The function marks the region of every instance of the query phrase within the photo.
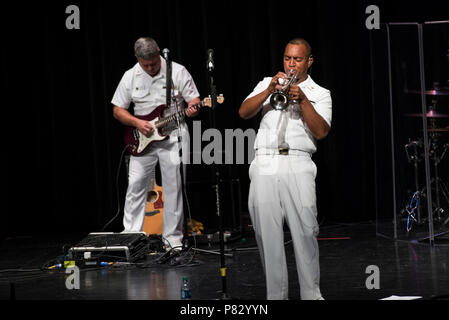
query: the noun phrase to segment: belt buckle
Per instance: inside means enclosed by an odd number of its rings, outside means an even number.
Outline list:
[[[288,155],[289,153],[289,148],[279,148],[278,151],[279,149],[279,154],[282,155]]]

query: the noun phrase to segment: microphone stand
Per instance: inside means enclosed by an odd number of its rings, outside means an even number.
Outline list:
[[[220,174],[215,163],[213,165],[213,169],[215,181],[215,185],[212,187],[215,189],[216,205],[216,213],[218,217],[219,232],[220,254],[220,272],[222,284],[222,291],[220,299],[223,300],[227,300],[231,299],[227,293],[227,288],[225,254],[224,244],[223,221],[223,216],[221,211],[220,202]],[[212,61],[208,61],[207,66],[209,78],[211,105],[212,110],[215,111],[217,104],[217,91],[214,82],[213,74],[214,68]],[[212,128],[216,128],[216,118],[214,112],[211,118],[211,124]]]
[[[178,147],[180,166],[181,188],[181,196],[184,200],[184,187],[185,189],[184,180],[184,171],[182,143],[182,131],[181,126],[182,120],[180,117],[180,112],[176,97],[175,98],[175,120],[178,133],[177,136]],[[174,95],[174,88],[172,80],[172,62],[169,57],[168,49],[164,49],[164,57],[166,60],[167,69],[166,72],[166,104],[167,108],[170,108],[172,101],[172,92]],[[183,199],[182,204],[184,208],[184,201]]]

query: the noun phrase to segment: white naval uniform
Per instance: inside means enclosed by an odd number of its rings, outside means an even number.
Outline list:
[[[263,104],[264,113],[255,142],[256,156],[249,167],[249,176],[251,180],[248,203],[250,216],[253,224],[266,278],[267,299],[272,300],[288,299],[288,277],[284,243],[283,222],[287,223],[291,232],[299,280],[301,299],[322,299],[319,284],[320,275],[318,242],[316,238],[319,231],[317,220],[316,196],[315,189],[316,166],[310,157],[316,150],[316,141],[302,118],[301,110],[298,104],[289,106],[286,111],[276,111],[269,106],[270,96]],[[309,77],[299,85],[317,112],[330,126],[332,114],[332,103],[329,90],[320,87]],[[272,78],[264,78],[246,99],[256,95],[267,88]],[[290,146],[289,155],[279,155],[278,145],[284,141]]]
[[[169,139],[154,143],[146,154],[139,156],[131,156],[129,164],[128,185],[124,209],[124,231],[142,231],[145,214],[146,200],[155,167],[158,160],[160,164],[164,197],[163,236],[168,245],[174,248],[182,245],[183,207],[181,184],[178,136],[178,130],[174,129],[170,134]],[[161,57],[161,70],[156,76],[152,77],[145,72],[138,63],[124,74],[111,101],[113,105],[121,108],[128,109],[131,102],[134,102],[134,115],[145,115],[150,113],[158,106],[166,103],[166,71],[167,67],[165,59]],[[172,61],[172,75],[173,85],[171,109],[166,109],[164,116],[169,115],[176,111],[174,101],[176,101],[180,111],[184,108],[184,101],[188,102],[200,95],[191,76],[185,67]],[[187,127],[184,122],[181,127],[183,163],[187,163],[186,159],[189,155],[189,136]]]

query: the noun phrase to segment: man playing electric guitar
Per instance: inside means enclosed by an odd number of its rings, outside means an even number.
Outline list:
[[[158,160],[160,164],[164,194],[163,238],[168,249],[182,249],[183,229],[183,206],[178,141],[178,130],[173,130],[165,140],[155,142],[143,152],[136,155],[131,155],[129,165],[129,178],[124,210],[124,231],[142,231],[145,214],[147,193],[153,172]],[[141,135],[150,136],[155,129],[149,121],[141,118],[151,113],[158,107],[166,104],[166,92],[167,64],[165,59],[160,56],[160,49],[153,38],[139,38],[135,44],[134,49],[137,62],[134,67],[125,72],[116,90],[112,100],[114,117],[126,126],[136,128]],[[184,101],[188,104],[185,114],[189,118],[197,115],[198,111],[194,106],[200,103],[199,93],[193,79],[185,67],[172,61],[172,101],[170,108],[164,109],[164,116],[175,113],[177,105],[180,109],[184,109]],[[187,163],[186,159],[189,155],[188,149],[190,140],[186,123],[182,123],[181,127],[183,163]],[[134,103],[134,115],[128,111],[131,103]]]

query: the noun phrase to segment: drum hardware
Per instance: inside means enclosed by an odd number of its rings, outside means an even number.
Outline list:
[[[408,214],[407,231],[409,231],[409,226],[411,229],[411,224],[414,221],[421,224],[421,219],[419,201],[420,192],[419,192],[418,169],[418,165],[421,160],[418,154],[418,148],[423,146],[422,138],[416,141],[412,141],[409,138],[409,143],[405,145],[405,149],[406,153],[409,163],[413,163],[414,167],[415,187],[415,192],[412,197],[410,204],[406,209]],[[417,220],[414,214],[416,209],[417,216]],[[413,221],[410,221],[410,217],[412,217]]]
[[[419,223],[416,217],[415,216],[415,210],[417,210],[419,215],[419,191],[416,191],[413,195],[410,202],[409,207],[408,205],[405,209],[408,215],[407,219],[407,223],[406,227],[408,233],[412,228],[413,223]]]
[[[443,88],[441,89],[432,89],[423,91],[423,92],[425,95],[434,96],[445,96],[449,95],[449,88]],[[407,90],[408,93],[421,94],[421,91],[419,90]]]
[[[431,118],[429,119],[436,118],[449,118],[449,114],[446,114],[440,113],[434,110],[431,110],[425,114],[426,118]],[[424,115],[421,113],[413,113],[411,114],[405,114],[405,116],[410,117],[421,117]]]
[[[449,194],[447,189],[444,183],[438,174],[438,166],[442,159],[443,159],[446,152],[449,147],[449,143],[445,143],[443,146],[443,151],[439,157],[437,152],[439,147],[438,142],[438,138],[437,134],[433,134],[432,141],[432,146],[430,154],[433,160],[434,164],[434,173],[435,177],[434,177],[436,192],[436,214],[435,216],[437,221],[441,221],[442,217],[440,216],[445,212],[440,205],[440,189],[447,202],[449,203]]]
[[[428,129],[428,132],[440,133],[443,132],[449,132],[449,126],[442,128],[434,128]]]
[[[441,217],[446,213],[440,202],[440,194],[445,198],[447,206],[449,203],[449,192],[444,182],[439,176],[438,168],[449,147],[449,142],[441,141],[441,136],[449,132],[449,126],[445,127],[438,126],[437,122],[444,118],[449,119],[449,114],[441,113],[436,110],[436,106],[439,98],[446,99],[442,96],[449,96],[449,79],[443,83],[433,82],[433,88],[425,90],[410,90],[405,87],[405,93],[421,95],[421,98],[424,99],[423,95],[429,96],[432,100],[432,105],[423,113],[413,113],[405,114],[406,117],[412,117],[421,118],[425,124],[424,118],[429,119],[429,123],[424,133],[429,135],[424,135],[428,141],[422,139],[415,141],[410,140],[405,146],[406,155],[409,163],[413,163],[414,167],[415,181],[415,190],[408,205],[406,206],[405,210],[408,214],[407,221],[407,232],[409,232],[413,223],[418,223],[422,222],[419,215],[420,199],[427,197],[427,193],[432,191],[432,202],[437,202],[428,204],[432,207],[426,209],[433,209],[433,220],[440,222],[445,218]],[[425,148],[422,153],[422,159],[429,160],[433,163],[434,170],[433,175],[426,170],[427,185],[419,190],[418,177],[418,165],[421,160],[418,151],[419,148]],[[449,224],[449,217],[444,220],[443,225]],[[449,59],[449,48],[446,55]],[[422,220],[429,220],[430,216]],[[435,187],[436,197],[433,193]],[[445,99],[443,105],[446,105]],[[427,191],[427,187],[431,189]]]
[[[418,149],[423,147],[422,138],[416,141],[412,141],[409,138],[409,143],[405,145],[405,149],[407,157],[409,163],[413,163],[414,167],[415,187],[415,191],[412,196],[410,202],[405,209],[408,215],[407,220],[407,233],[411,230],[413,223],[422,224],[429,218],[421,219],[420,210],[420,202],[421,198],[426,197],[426,186],[419,190],[418,171],[418,165],[421,160]],[[429,147],[430,145],[429,155],[433,161],[434,167],[434,177],[431,178],[430,185],[435,185],[436,199],[436,207],[433,212],[435,221],[440,222],[444,219],[443,216],[446,212],[441,205],[441,201],[440,194],[442,194],[448,205],[449,203],[449,191],[444,182],[439,176],[438,171],[438,166],[449,148],[449,142],[447,142],[443,145],[441,154],[438,154],[440,144],[439,141],[439,133],[432,133],[429,139]],[[443,223],[443,225],[449,223],[449,216]]]
[[[434,122],[438,119],[445,118],[449,118],[449,114],[439,113],[441,112],[436,111],[436,107],[438,102],[437,98],[432,98],[432,101],[431,99],[432,105],[428,106],[428,111],[425,116],[431,121],[431,128],[435,128],[436,123]],[[422,118],[424,114],[420,113],[412,113],[408,114],[405,114],[405,116],[410,117],[415,117]]]
[[[449,88],[448,83],[449,85],[449,80],[443,85],[442,85],[438,82],[434,82],[433,84],[433,88],[426,90],[423,91],[423,94],[430,96],[445,96],[449,95]],[[421,94],[421,90],[416,89],[412,90],[405,89],[406,93]]]

